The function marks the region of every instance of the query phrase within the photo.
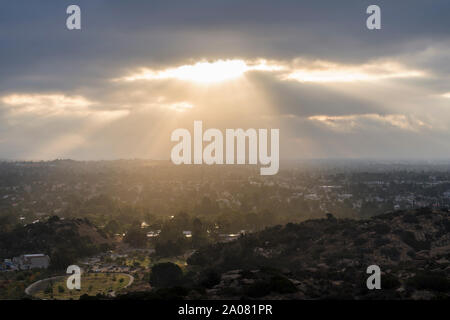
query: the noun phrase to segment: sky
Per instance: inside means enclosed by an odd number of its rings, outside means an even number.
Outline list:
[[[173,144],[170,140],[171,132],[178,128],[192,129],[194,120],[203,120],[203,128],[280,128],[280,159],[321,158],[450,159],[450,0],[408,0],[386,1],[376,0],[310,1],[266,0],[130,1],[104,0],[40,1],[2,1],[0,5],[0,159],[45,160],[60,158],[88,160],[136,158],[169,159]],[[81,30],[66,29],[66,9],[71,3],[81,7]],[[367,7],[373,3],[381,8],[381,30],[366,29]]]

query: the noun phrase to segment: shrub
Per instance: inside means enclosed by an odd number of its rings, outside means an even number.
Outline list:
[[[400,253],[396,248],[392,247],[385,247],[380,250],[382,254],[388,257],[392,260],[396,261],[399,259]]]
[[[189,291],[187,288],[176,286],[177,287],[169,288],[165,288],[159,289],[156,291],[157,299],[168,300],[180,300],[187,295],[188,295]]]
[[[151,271],[150,282],[151,285],[157,287],[173,287],[179,285],[181,281],[183,274],[181,268],[176,264],[169,262],[164,263],[160,263],[153,266]]]
[[[245,288],[244,293],[248,296],[254,298],[260,298],[265,296],[273,292],[284,294],[293,293],[297,291],[296,286],[288,279],[282,276],[278,275],[274,275],[268,280],[259,280]]]
[[[211,288],[216,285],[220,283],[221,279],[221,276],[216,271],[212,270],[208,270],[205,274],[203,279],[201,282],[202,287]]]
[[[419,221],[417,217],[414,215],[412,214],[408,214],[404,216],[402,220],[404,221],[402,222],[409,223],[419,223]]]
[[[420,241],[416,240],[414,233],[413,233],[409,231],[402,231],[400,235],[401,240],[408,245],[417,251],[424,250],[429,250],[431,245],[429,241]]]
[[[236,296],[240,294],[240,292],[237,288],[233,287],[224,287],[219,290],[219,294],[221,295],[228,296]]]
[[[378,234],[388,234],[391,230],[391,229],[388,224],[382,223],[378,223],[380,224],[376,224],[373,226],[373,230]]]
[[[427,207],[424,207],[417,210],[417,215],[421,215],[426,216],[431,214],[432,212],[431,208]]]
[[[409,280],[408,284],[417,289],[422,290],[432,290],[442,292],[447,292],[450,288],[450,281],[445,275],[441,274],[433,273],[435,274],[419,274]]]
[[[374,242],[375,246],[380,247],[386,245],[390,243],[390,240],[386,238],[382,237],[378,237],[380,238],[376,238]]]
[[[271,291],[277,292],[283,294],[296,292],[297,290],[296,286],[288,279],[284,277],[280,276],[275,276],[270,279],[270,283]]]
[[[251,279],[255,278],[255,275],[249,270],[242,270],[241,273],[240,272],[242,278]]]
[[[53,286],[52,284],[48,284],[48,285],[44,291],[45,294],[52,294],[53,292]]]
[[[386,274],[381,277],[381,288],[384,289],[390,290],[391,289],[395,289],[399,287],[401,283],[400,282],[394,275],[388,274]]]
[[[254,298],[258,298],[263,297],[269,294],[271,290],[271,286],[269,282],[260,280],[248,286],[244,291],[247,296]]]
[[[357,246],[360,246],[366,243],[367,243],[367,239],[365,238],[358,238],[354,240],[354,244]]]

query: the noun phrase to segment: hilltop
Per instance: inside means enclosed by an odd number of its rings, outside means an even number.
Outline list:
[[[202,296],[211,299],[237,298],[306,299],[327,298],[348,299],[406,299],[423,299],[450,298],[450,216],[448,212],[421,209],[408,211],[399,211],[377,216],[367,220],[336,219],[331,214],[325,219],[309,220],[299,224],[272,227],[257,233],[246,235],[231,243],[220,243],[198,250],[188,261],[188,265],[203,268],[198,281],[208,288]],[[366,267],[375,264],[381,267],[382,274],[382,290],[368,290],[366,286]]]
[[[104,251],[112,245],[112,241],[100,230],[93,225],[86,219],[68,219],[64,220],[54,216],[44,222],[40,222],[23,226],[18,226],[12,231],[0,234],[0,259],[9,258],[28,253],[44,253],[50,255],[52,268],[65,268],[79,258]]]

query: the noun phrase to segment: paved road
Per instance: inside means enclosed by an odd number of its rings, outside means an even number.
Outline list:
[[[65,278],[70,275],[66,275],[62,276],[57,276],[40,280],[33,283],[26,288],[25,291],[26,294],[31,296],[37,292],[46,288],[48,282],[54,280],[52,281],[59,280]],[[134,281],[134,277],[132,275],[123,273],[118,273],[124,275],[125,275],[129,277],[129,283],[123,288],[126,288],[130,286]],[[115,297],[115,292],[112,292],[111,295]]]
[[[25,293],[30,296],[34,294],[38,291],[46,287],[46,283],[52,280],[59,280],[66,277],[67,276],[56,276],[54,277],[48,278],[35,282],[30,285],[25,289]]]

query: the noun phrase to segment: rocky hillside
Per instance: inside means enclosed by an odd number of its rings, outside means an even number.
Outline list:
[[[311,220],[298,224],[291,224],[270,228],[258,233],[246,235],[234,242],[217,244],[198,251],[188,261],[189,265],[199,267],[203,270],[198,280],[207,289],[200,296],[213,299],[234,298],[309,299],[331,298],[344,299],[437,299],[450,297],[450,214],[446,212],[423,209],[415,211],[399,211],[375,217],[369,220],[341,220],[329,215],[327,219]],[[381,268],[381,290],[368,290],[366,286],[366,267],[375,264]]]
[[[23,254],[36,253],[45,253],[49,255],[51,259],[51,267],[58,268],[65,268],[79,258],[103,251],[110,247],[112,243],[110,239],[88,221],[84,219],[61,220],[55,216],[46,221],[28,225],[16,227],[13,231],[0,234],[0,259],[9,258]]]

